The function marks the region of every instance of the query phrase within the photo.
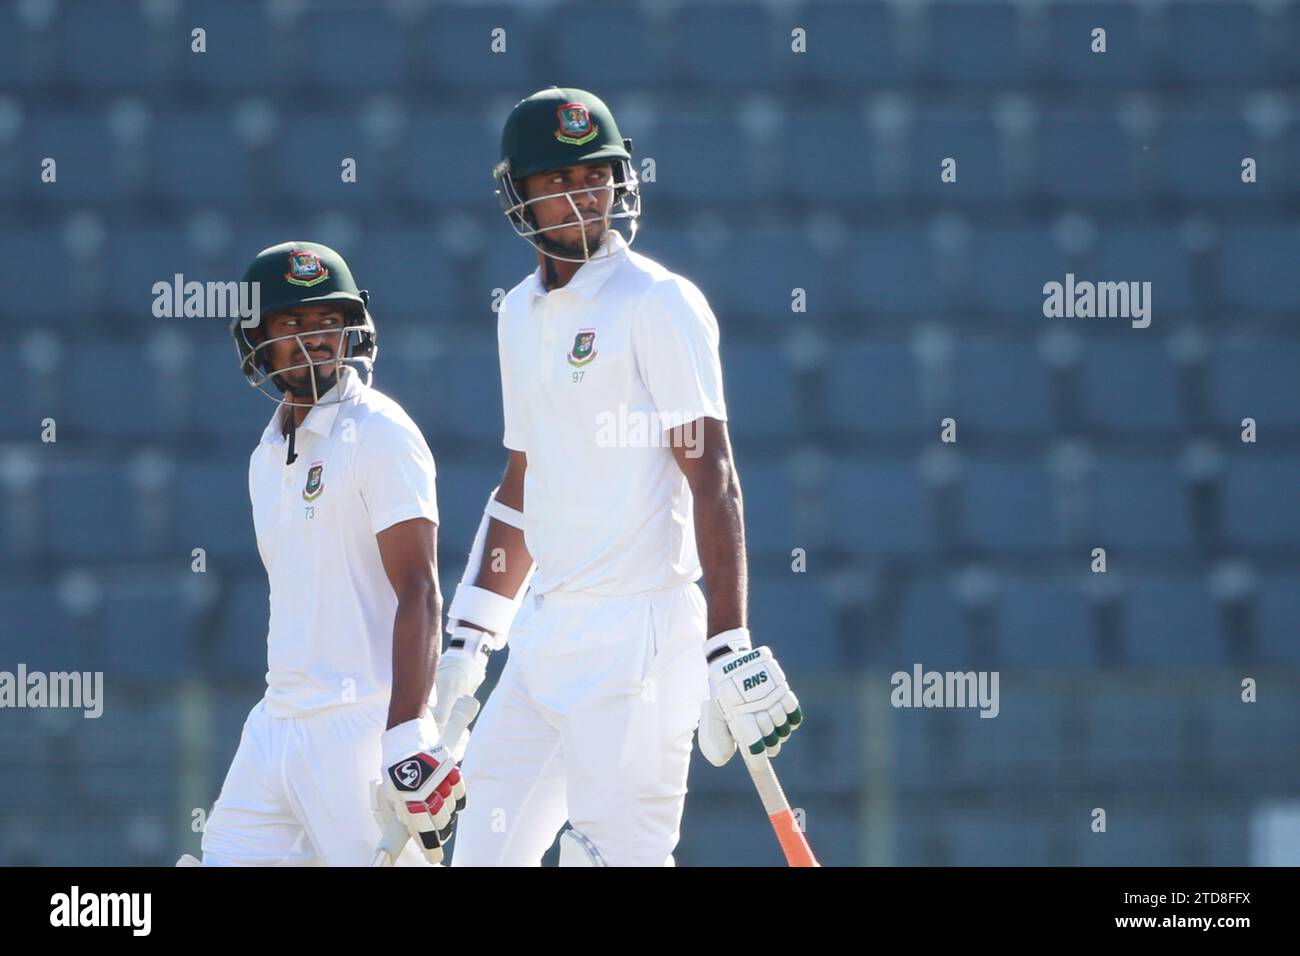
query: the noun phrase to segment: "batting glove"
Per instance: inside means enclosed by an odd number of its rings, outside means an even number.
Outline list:
[[[767,646],[751,649],[748,630],[743,628],[719,633],[705,642],[706,657],[712,657],[709,667],[710,697],[703,703],[698,734],[701,753],[718,768],[726,764],[739,744],[749,755],[773,757],[780,751],[783,742],[803,721],[800,707],[780,667]]]
[[[449,628],[449,647],[440,657],[435,680],[435,692],[433,718],[439,728],[445,728],[453,706],[462,697],[473,696],[485,678],[487,661],[490,655],[487,633],[476,628],[457,623]],[[447,741],[456,762],[462,759],[469,740],[469,731],[462,733],[458,741]]]
[[[428,719],[409,721],[388,730],[383,736],[383,794],[393,815],[404,823],[410,835],[431,863],[440,863],[443,858],[443,847],[450,839],[454,826],[454,818],[466,805],[465,787],[451,754],[442,740],[430,746],[428,741],[437,732]]]

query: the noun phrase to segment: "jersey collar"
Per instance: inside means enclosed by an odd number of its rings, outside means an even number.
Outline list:
[[[591,258],[580,267],[562,290],[571,292],[588,300],[592,299],[612,274],[619,262],[623,260],[628,245],[626,240],[616,229],[610,229],[596,257]],[[542,269],[540,265],[533,273],[530,291],[533,296],[544,296],[548,294],[542,279]]]
[[[310,430],[324,437],[329,437],[338,414],[339,408],[357,395],[363,386],[357,373],[350,366],[345,366],[340,381],[322,396],[320,402],[310,409],[299,427]],[[266,444],[283,444],[286,439],[280,423],[285,403],[281,401],[263,432],[262,442]],[[341,384],[343,390],[341,402],[333,400]]]

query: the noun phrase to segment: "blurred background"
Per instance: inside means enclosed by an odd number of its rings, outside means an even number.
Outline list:
[[[153,282],[236,280],[258,249],[289,239],[321,240],[342,252],[371,299],[380,334],[375,386],[399,399],[423,429],[438,459],[443,590],[457,582],[486,496],[504,467],[492,297],[534,268],[533,252],[510,232],[491,190],[500,126],[515,101],[549,84],[588,87],[609,102],[638,159],[655,160],[636,248],[696,281],[718,314],[731,428],[747,506],[753,634],[776,649],[808,717],[776,764],[823,863],[847,865],[1300,864],[1300,413],[1296,267],[1300,260],[1300,2],[542,3],[17,0],[0,4],[0,316],[10,378],[0,419],[0,669],[105,671],[103,717],[67,710],[0,710],[0,864],[167,864],[198,847],[198,812],[210,809],[265,675],[266,579],[256,551],[247,498],[247,459],[274,407],[245,384],[223,320],[152,317]],[[739,761],[719,771],[695,759],[678,864],[781,864],[779,851]],[[912,668],[1000,671],[1000,714],[891,708],[889,674]],[[1042,285],[1078,279],[1152,282],[1152,321],[1044,318]],[[358,183],[340,182],[341,158],[357,159]],[[39,181],[42,158],[57,158],[57,184]],[[938,441],[943,417],[957,420],[957,443]],[[192,28],[206,29],[207,53],[189,52]],[[944,157],[957,159],[957,182],[939,181]],[[1258,182],[1241,182],[1242,158],[1257,160]],[[1107,53],[1091,53],[1093,28],[1107,30]],[[1241,702],[1243,679],[1258,681],[1258,702]],[[1089,570],[1096,547],[1107,549],[1107,573]],[[44,418],[57,421],[57,443],[39,440]],[[1245,417],[1257,421],[1258,442],[1240,441]],[[206,549],[207,572],[191,572],[193,548]],[[1091,832],[1096,807],[1107,810],[1107,832]],[[791,52],[794,28],[806,30],[806,53]]]

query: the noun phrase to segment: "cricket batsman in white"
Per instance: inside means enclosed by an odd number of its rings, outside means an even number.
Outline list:
[[[252,386],[280,402],[249,462],[249,486],[257,544],[270,583],[267,690],[245,722],[239,746],[202,836],[202,866],[371,865],[382,837],[404,827],[412,840],[388,841],[399,865],[437,864],[465,795],[464,784],[433,723],[430,706],[440,635],[441,600],[436,565],[437,512],[434,459],[418,427],[394,401],[370,386],[378,337],[365,290],[360,290],[341,255],[318,242],[287,242],[261,251],[243,277],[260,290],[260,313],[252,323],[237,317],[230,323],[244,375]],[[180,865],[200,865],[187,855]]]
[[[506,121],[495,177],[506,217],[537,252],[538,269],[504,297],[497,324],[508,466],[487,504],[463,579],[449,609],[449,646],[438,671],[436,718],[482,683],[489,654],[510,642],[510,656],[467,745],[463,773],[473,799],[459,821],[453,866],[537,865],[560,829],[560,865],[671,866],[679,833],[694,731],[706,758],[721,767],[739,746],[755,757],[774,756],[801,720],[800,708],[769,648],[752,646],[746,618],[746,559],[741,492],[727,432],[716,318],[694,284],[629,249],[641,203],[630,150],[605,103],[587,91],[551,87],[520,101]]]

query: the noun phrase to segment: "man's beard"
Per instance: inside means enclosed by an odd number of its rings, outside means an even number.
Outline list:
[[[283,393],[291,395],[295,398],[316,400],[325,395],[336,383],[338,366],[331,361],[327,364],[314,364],[308,369],[299,368],[294,370],[296,381],[292,380],[285,373],[278,373],[273,377],[276,385]],[[315,391],[313,391],[313,379],[315,384]]]
[[[558,254],[567,256],[580,257],[585,256],[589,258],[598,250],[608,235],[610,228],[607,221],[600,221],[600,230],[594,238],[587,236],[585,248],[582,235],[572,240],[562,240],[558,238],[559,229],[549,233],[543,233],[538,237],[546,251],[553,251]]]

